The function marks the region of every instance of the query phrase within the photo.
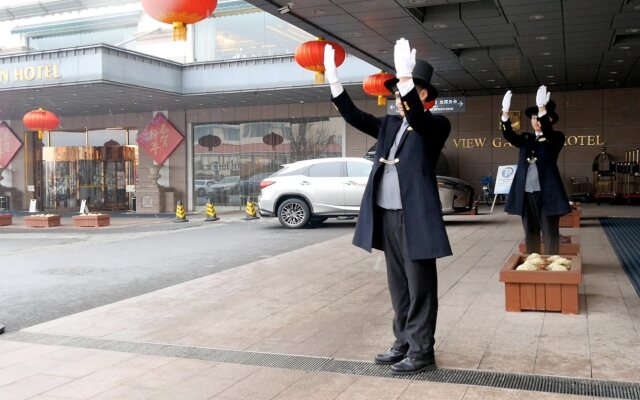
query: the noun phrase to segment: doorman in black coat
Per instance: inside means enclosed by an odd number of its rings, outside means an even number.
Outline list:
[[[425,110],[424,102],[437,98],[438,92],[430,83],[433,67],[425,61],[416,59],[415,49],[410,50],[408,41],[400,38],[393,49],[397,77],[385,82],[385,86],[395,95],[400,116],[389,115],[379,118],[358,109],[343,89],[338,79],[334,59],[334,49],[328,44],[325,49],[325,73],[331,87],[332,101],[348,124],[377,139],[374,163],[363,197],[353,242],[357,246],[370,252],[372,248],[383,250],[385,255],[389,288],[394,311],[393,330],[396,340],[389,350],[376,356],[375,361],[380,364],[390,364],[393,374],[411,374],[435,368],[434,343],[438,307],[436,258],[452,255],[442,216],[435,172],[438,157],[451,130],[448,119]]]
[[[556,105],[550,98],[550,94],[544,85],[537,90],[536,105],[525,110],[525,115],[530,119],[534,133],[523,132],[520,136],[513,131],[509,117],[512,92],[508,90],[503,99],[502,129],[504,138],[515,147],[519,148],[519,156],[517,168],[508,196],[505,211],[511,214],[521,215],[525,234],[526,253],[540,253],[540,234],[541,232],[546,254],[554,255],[559,253],[559,217],[571,211],[569,203],[557,165],[558,156],[564,145],[565,136],[562,132],[554,130],[553,125],[560,119],[555,111]]]

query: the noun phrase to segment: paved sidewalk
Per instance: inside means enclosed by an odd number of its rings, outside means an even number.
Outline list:
[[[392,343],[390,306],[382,253],[369,254],[350,245],[352,234],[140,296],[0,336],[0,399],[344,399],[552,399],[593,398],[534,391],[503,389],[485,385],[453,384],[393,378],[371,363],[372,356]],[[455,255],[438,261],[440,305],[436,338],[436,359],[441,370],[497,371],[511,377],[514,373],[620,381],[640,383],[640,300],[621,268],[596,216],[640,216],[640,208],[584,205],[581,229],[563,229],[563,234],[578,234],[581,241],[584,275],[578,316],[538,312],[508,313],[504,310],[504,285],[498,281],[499,269],[523,236],[520,220],[497,209],[493,214],[447,217],[447,228]],[[325,365],[337,366],[329,373]]]

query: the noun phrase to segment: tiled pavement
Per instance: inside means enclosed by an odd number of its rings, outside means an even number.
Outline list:
[[[374,354],[391,344],[391,310],[381,252],[370,255],[352,246],[348,235],[123,301],[37,325],[16,333],[0,336],[0,399],[341,399],[564,399],[588,397],[470,385],[440,383],[304,369],[270,367],[252,360],[256,352],[370,362]],[[563,234],[579,234],[582,249],[584,280],[580,290],[580,315],[536,312],[509,313],[504,310],[504,285],[497,280],[502,263],[514,251],[523,234],[519,219],[495,210],[493,214],[447,217],[447,227],[455,255],[438,261],[440,305],[436,338],[436,360],[442,369],[462,369],[640,382],[640,301],[622,269],[596,217],[601,216],[640,216],[639,207],[584,205],[581,229],[563,229]],[[242,361],[231,359],[222,362],[188,354],[206,353],[210,349],[231,349],[249,355]]]

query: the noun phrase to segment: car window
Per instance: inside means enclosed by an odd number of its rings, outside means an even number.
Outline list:
[[[342,162],[325,162],[313,165],[310,167],[307,175],[310,177],[342,177]]]
[[[347,175],[350,177],[368,177],[370,173],[372,167],[372,163],[354,162],[347,162]]]

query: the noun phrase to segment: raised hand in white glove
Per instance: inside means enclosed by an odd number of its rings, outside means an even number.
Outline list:
[[[398,79],[403,78],[412,78],[412,73],[416,63],[416,49],[410,49],[409,43],[406,39],[402,38],[397,40],[394,49],[394,60],[396,72],[396,76]]]
[[[339,79],[337,73],[337,68],[335,62],[335,51],[330,44],[326,44],[324,51],[324,59],[323,59],[325,71],[325,77],[329,84],[339,83]]]
[[[504,113],[508,113],[510,109],[511,101],[512,97],[512,93],[509,89],[505,94],[502,101],[502,112]]]
[[[545,85],[543,85],[539,87],[539,88],[536,95],[536,103],[538,107],[545,107],[548,102],[550,98],[550,92],[547,92],[547,89]]]

